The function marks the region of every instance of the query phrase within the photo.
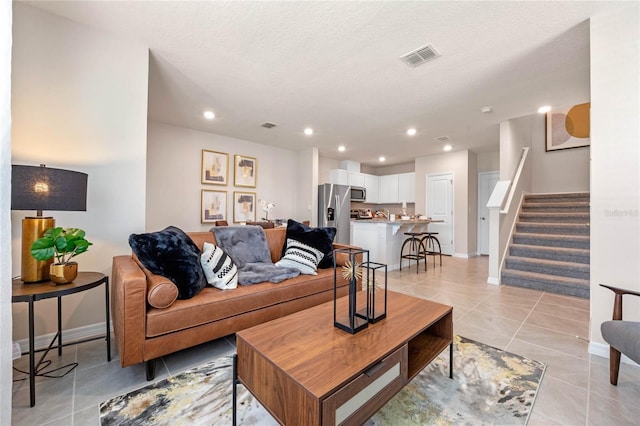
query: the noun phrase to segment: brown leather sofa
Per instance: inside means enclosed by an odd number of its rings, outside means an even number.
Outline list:
[[[192,299],[172,301],[168,294],[173,285],[168,279],[153,274],[141,265],[133,255],[114,256],[111,279],[112,283],[112,318],[122,367],[146,362],[147,380],[155,378],[155,360],[162,356],[234,333],[243,329],[323,303],[333,299],[334,277],[333,268],[318,270],[318,275],[303,275],[275,284],[267,282],[225,290],[207,287]],[[286,232],[285,228],[265,229],[273,263],[280,259]],[[204,241],[215,243],[215,236],[210,232],[187,233],[202,251]],[[348,282],[338,273],[338,296],[348,295]],[[334,244],[334,248],[344,248],[349,246]],[[338,256],[337,263],[342,264],[345,259]]]

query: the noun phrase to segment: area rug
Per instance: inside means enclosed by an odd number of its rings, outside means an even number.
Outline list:
[[[537,390],[545,370],[544,364],[459,336],[454,337],[454,380],[449,379],[448,349],[421,372],[369,420],[365,425],[437,425],[458,424],[479,425],[488,424],[517,425],[526,424],[535,400]],[[193,369],[99,404],[101,425],[230,425],[232,417],[232,356],[225,356]],[[261,405],[243,386],[238,385],[238,425],[276,425],[277,423]]]

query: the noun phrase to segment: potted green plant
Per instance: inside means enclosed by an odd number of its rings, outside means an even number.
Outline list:
[[[42,238],[35,241],[31,247],[31,254],[36,260],[45,261],[55,258],[50,267],[50,277],[51,281],[57,284],[65,284],[73,281],[77,275],[77,263],[71,261],[72,258],[87,251],[89,247],[92,243],[85,239],[85,231],[78,228],[66,228],[57,227],[47,229],[44,233]]]

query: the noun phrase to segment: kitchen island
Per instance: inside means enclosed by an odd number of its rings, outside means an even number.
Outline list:
[[[386,264],[389,271],[399,269],[400,263],[400,248],[407,237],[404,232],[426,232],[428,228],[429,223],[436,222],[442,222],[426,219],[416,219],[391,221],[384,219],[372,219],[368,220],[352,220],[350,228],[351,240],[351,244],[369,250],[369,261]],[[403,267],[408,267],[409,263],[405,260]]]

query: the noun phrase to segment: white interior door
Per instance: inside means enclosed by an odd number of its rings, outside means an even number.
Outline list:
[[[499,172],[487,172],[485,173],[479,173],[478,182],[478,250],[481,255],[489,255],[489,210],[487,207],[487,203],[492,192],[499,178]]]
[[[426,196],[427,204],[427,216],[434,220],[442,220],[442,222],[434,223],[429,224],[429,231],[438,232],[438,239],[441,245],[442,253],[451,255],[454,251],[454,247],[453,240],[454,236],[453,231],[453,174],[444,174],[427,176],[427,192]]]

